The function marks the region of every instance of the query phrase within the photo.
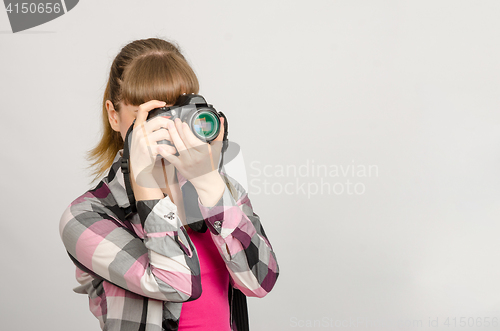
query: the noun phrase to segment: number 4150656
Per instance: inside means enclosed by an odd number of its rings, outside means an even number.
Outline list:
[[[5,10],[10,14],[11,12],[18,13],[56,13],[56,14],[61,12],[61,4],[59,3],[16,3],[13,5],[9,3]]]
[[[444,325],[450,327],[458,327],[456,326],[465,327],[491,327],[489,326],[497,327],[499,326],[499,322],[497,317],[476,317],[478,318],[470,317],[455,317],[451,318],[449,317],[445,319]]]

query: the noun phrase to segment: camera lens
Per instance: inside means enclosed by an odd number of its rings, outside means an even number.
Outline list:
[[[216,138],[219,132],[220,128],[220,121],[217,115],[213,111],[205,110],[201,110],[193,117],[192,128],[193,132],[201,139],[209,142]]]

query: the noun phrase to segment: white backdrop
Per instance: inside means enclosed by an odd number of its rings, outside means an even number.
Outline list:
[[[500,111],[500,3],[496,1],[229,1],[108,1],[82,0],[73,10],[49,23],[12,35],[5,10],[0,9],[0,89],[2,113],[1,195],[2,217],[0,308],[3,330],[98,331],[98,321],[89,313],[87,297],[71,292],[76,283],[73,266],[59,237],[58,222],[67,204],[91,187],[83,153],[94,146],[99,136],[101,99],[112,59],[125,44],[139,38],[162,37],[178,42],[200,79],[202,96],[229,117],[231,139],[241,145],[248,174],[249,196],[277,254],[281,274],[273,291],[263,299],[249,298],[251,330],[335,329],[342,330],[491,330],[500,328],[500,223]]]

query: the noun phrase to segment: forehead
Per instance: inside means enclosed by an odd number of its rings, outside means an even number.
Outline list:
[[[126,104],[122,102],[120,102],[120,110],[131,111],[137,111],[139,108],[139,106]]]

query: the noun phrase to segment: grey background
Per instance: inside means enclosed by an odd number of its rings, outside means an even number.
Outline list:
[[[67,204],[91,187],[83,153],[99,140],[101,99],[112,59],[123,45],[135,39],[159,36],[178,42],[201,80],[201,93],[229,117],[231,138],[242,146],[251,200],[276,251],[281,273],[274,290],[264,299],[249,298],[251,330],[340,329],[369,330],[485,330],[484,323],[500,317],[500,188],[500,92],[500,3],[496,1],[187,1],[84,1],[60,18],[21,33],[11,34],[6,12],[0,9],[0,89],[2,113],[1,194],[2,218],[0,308],[3,330],[99,330],[98,322],[89,311],[87,297],[73,293],[74,269],[59,238],[58,221]],[[332,174],[334,167],[356,166],[355,170],[372,165],[377,169],[371,176]],[[349,181],[364,189],[362,195],[324,191],[337,183],[337,191]],[[330,169],[324,178],[312,174],[314,165]],[[459,327],[460,317],[466,318],[467,327]],[[274,191],[263,191],[264,180]],[[401,320],[411,327],[394,326]],[[278,171],[288,167],[288,176]],[[293,175],[302,165],[302,174]]]

